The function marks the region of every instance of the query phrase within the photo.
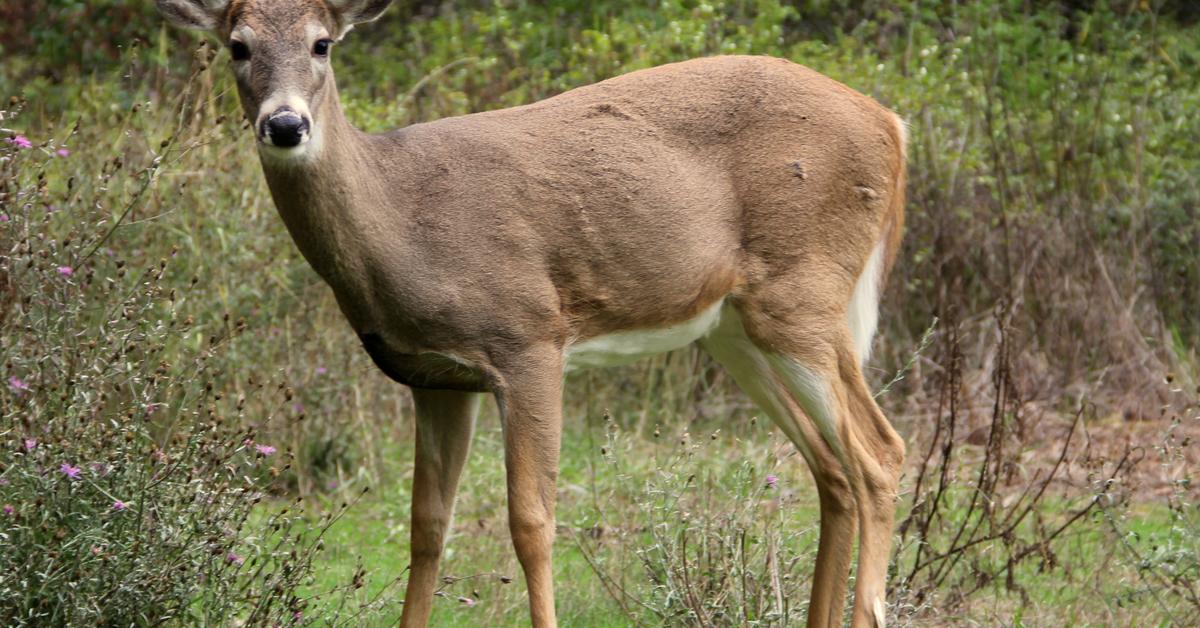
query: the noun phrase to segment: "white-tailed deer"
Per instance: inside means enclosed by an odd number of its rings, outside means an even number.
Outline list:
[[[180,26],[212,30],[228,45],[244,111],[255,126],[262,167],[279,212],[302,254],[329,285],[368,353],[387,376],[412,387],[417,419],[410,573],[402,624],[427,623],[454,497],[482,392],[495,394],[504,424],[510,533],[527,582],[533,625],[555,625],[551,570],[563,375],[566,365],[600,366],[699,342],[782,429],[806,459],[818,487],[821,510],[820,540],[808,618],[809,626],[840,626],[856,527],[859,541],[853,625],[884,624],[886,572],[904,444],[877,406],[860,370],[876,327],[879,290],[897,253],[902,229],[906,133],[899,117],[866,96],[790,61],[761,57],[713,57],[635,72],[525,106],[446,119],[375,136],[356,131],[343,115],[329,59],[331,46],[355,24],[379,17],[391,0],[156,0],[161,13]]]

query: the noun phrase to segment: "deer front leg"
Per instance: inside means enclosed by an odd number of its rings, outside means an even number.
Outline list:
[[[551,554],[555,533],[556,484],[561,433],[562,355],[556,347],[544,347],[522,353],[499,367],[495,390],[501,413],[505,442],[510,530],[517,555],[526,577],[532,623],[537,628],[556,626],[551,563]]]
[[[450,524],[459,477],[468,453],[475,421],[482,395],[455,391],[412,389],[416,414],[416,446],[412,501],[411,544],[411,565],[401,623],[405,627],[427,625],[438,580],[438,568],[447,530]]]

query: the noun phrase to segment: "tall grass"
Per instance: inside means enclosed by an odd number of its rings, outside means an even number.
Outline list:
[[[283,513],[272,515],[265,526],[250,521],[272,476],[287,466],[276,447],[259,441],[258,429],[245,420],[246,400],[218,382],[221,372],[216,359],[245,324],[229,322],[226,332],[203,340],[194,321],[194,295],[200,280],[179,268],[179,250],[131,250],[122,235],[135,224],[154,221],[146,202],[159,177],[207,139],[183,136],[187,94],[161,115],[140,101],[107,118],[102,129],[85,129],[87,117],[33,143],[24,135],[11,136],[0,148],[0,178],[5,182],[0,203],[0,289],[6,296],[0,315],[0,353],[6,384],[0,392],[2,451],[0,458],[0,502],[5,503],[0,540],[0,620],[7,625],[154,624],[185,618],[206,623],[240,616],[249,621],[296,621],[305,606],[294,590],[307,576],[318,538],[300,539]],[[2,114],[8,124],[22,119],[21,102]]]

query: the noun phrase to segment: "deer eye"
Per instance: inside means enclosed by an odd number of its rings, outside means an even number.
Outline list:
[[[230,41],[229,46],[232,58],[236,61],[242,61],[248,59],[250,56],[250,51],[247,45],[240,41]]]
[[[323,57],[327,56],[333,43],[333,41],[329,39],[320,39],[314,43],[313,50],[314,55]]]

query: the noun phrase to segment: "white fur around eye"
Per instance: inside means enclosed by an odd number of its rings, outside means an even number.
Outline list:
[[[230,41],[238,41],[245,45],[249,53],[246,59],[239,60],[233,59],[232,50],[230,52],[231,61],[236,75],[240,78],[245,78],[249,71],[250,64],[246,62],[253,58],[256,41],[256,35],[253,29],[248,26],[242,25],[234,30],[230,36]]]

